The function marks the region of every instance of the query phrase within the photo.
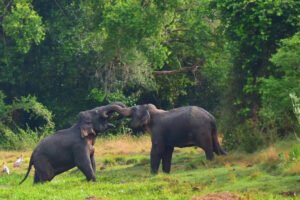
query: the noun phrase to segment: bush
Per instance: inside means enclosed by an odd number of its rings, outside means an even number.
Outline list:
[[[299,125],[300,123],[300,98],[295,95],[295,93],[290,93],[289,95],[292,101],[292,102],[294,113],[296,115]]]
[[[227,150],[238,149],[242,150],[248,153],[252,153],[259,149],[265,142],[265,138],[261,131],[258,129],[257,125],[253,121],[249,120],[244,123],[236,127],[229,132],[225,133],[223,142],[225,147]]]
[[[52,113],[45,107],[40,103],[39,103],[35,97],[29,96],[14,100],[10,105],[4,103],[5,96],[0,90],[0,148],[7,149],[21,149],[28,148],[32,146],[47,135],[52,132],[54,128],[54,124],[52,120]]]
[[[289,38],[282,40],[278,49],[276,53],[272,55],[271,62],[275,65],[274,67],[276,70],[276,75],[263,78],[260,79],[260,91],[262,103],[263,110],[270,110],[274,113],[273,118],[276,119],[279,130],[287,130],[285,135],[292,132],[297,128],[297,124],[293,115],[293,106],[290,97],[295,100],[297,100],[296,95],[300,95],[300,56],[299,58],[300,50],[300,31],[293,36]],[[294,101],[294,109],[297,102]]]

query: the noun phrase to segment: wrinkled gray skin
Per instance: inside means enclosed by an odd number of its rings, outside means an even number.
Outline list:
[[[68,129],[59,130],[54,134],[42,140],[32,153],[27,173],[23,180],[19,184],[25,181],[33,165],[35,168],[34,183],[41,183],[52,180],[55,176],[68,170],[76,166],[82,171],[88,181],[95,181],[95,169],[96,171],[93,146],[95,141],[96,135],[112,127],[112,124],[108,123],[108,118],[112,112],[112,108],[116,105],[109,105],[100,107],[89,110],[80,112],[78,116],[78,122]],[[124,106],[123,104],[115,103],[119,106]]]
[[[170,172],[172,155],[174,147],[183,147],[196,146],[201,147],[205,152],[207,160],[212,160],[214,157],[214,152],[218,155],[225,155],[226,153],[220,146],[217,136],[217,132],[215,118],[208,112],[202,108],[194,106],[181,107],[167,111],[158,109],[153,104],[148,104],[144,105],[140,105],[129,108],[123,108],[119,107],[115,110],[124,116],[131,117],[130,127],[134,129],[138,129],[142,128],[151,133],[152,146],[151,151],[151,173],[157,173],[159,168],[160,162],[162,159],[162,166],[163,172],[168,173]]]

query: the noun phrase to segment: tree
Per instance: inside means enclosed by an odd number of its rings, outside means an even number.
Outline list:
[[[14,76],[19,75],[20,71],[18,65],[22,63],[25,54],[31,49],[32,45],[40,43],[44,38],[45,34],[44,26],[41,18],[35,10],[34,10],[30,0],[17,0],[11,1],[5,0],[0,3],[0,70],[0,84],[12,84],[19,79]]]
[[[261,106],[260,79],[264,77],[275,76],[279,76],[275,66],[269,60],[276,50],[281,39],[289,37],[299,30],[298,21],[298,16],[300,11],[299,2],[291,0],[289,1],[282,1],[278,0],[274,1],[250,1],[246,0],[240,1],[224,0],[226,1],[213,0],[212,4],[220,13],[225,33],[230,42],[231,50],[233,57],[233,65],[230,74],[231,79],[228,83],[229,86],[226,95],[223,112],[228,120],[223,124],[227,125],[227,133],[232,132],[237,125],[251,119],[256,125],[259,121],[259,113]],[[236,126],[231,123],[236,121]]]
[[[277,120],[278,128],[285,129],[291,129],[296,127],[295,119],[293,114],[293,108],[291,103],[290,94],[300,95],[300,33],[298,32],[294,36],[281,40],[280,46],[275,54],[273,54],[270,60],[276,67],[276,76],[272,76],[266,77],[261,79],[261,86],[260,91],[262,98],[262,107],[264,112],[268,112],[274,120]]]

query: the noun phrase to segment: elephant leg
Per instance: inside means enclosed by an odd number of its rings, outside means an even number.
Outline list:
[[[39,183],[40,181],[39,174],[38,176],[37,171],[35,171],[34,176],[34,183]]]
[[[170,173],[171,167],[172,154],[174,149],[174,147],[166,147],[164,153],[163,151],[162,160],[162,168],[163,172],[168,173]]]
[[[50,181],[54,178],[55,175],[54,170],[52,166],[48,160],[46,159],[48,158],[40,158],[39,161],[35,162],[34,166],[35,168],[35,172],[34,183],[41,183],[45,182]]]
[[[96,165],[94,155],[95,154],[91,155],[90,160],[91,158],[91,163],[94,173],[96,173]]]
[[[152,145],[151,152],[150,161],[151,159],[151,173],[153,174],[157,174],[158,172],[159,167],[162,157],[162,155],[163,149],[159,148],[159,146],[157,145]]]
[[[194,134],[196,137],[196,142],[197,146],[203,149],[205,153],[207,161],[208,160],[213,160],[214,156],[213,150],[214,152],[213,143],[213,139],[211,135],[212,134],[206,134],[209,132],[205,131],[200,131],[198,130],[194,132]]]
[[[96,181],[95,175],[94,172],[91,161],[89,154],[89,152],[83,150],[83,151],[77,153],[77,155],[75,155],[75,161],[76,165],[82,172],[86,177],[87,181]]]
[[[214,155],[212,146],[207,145],[207,146],[203,148],[205,152],[206,158],[208,160],[213,160],[214,159]]]

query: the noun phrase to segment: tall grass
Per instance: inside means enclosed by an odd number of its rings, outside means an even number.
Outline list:
[[[292,153],[298,151],[298,143],[294,140],[287,140],[279,142],[267,148],[251,154],[239,152],[231,152],[226,156],[217,156],[214,161],[206,161],[203,151],[195,147],[183,148],[176,148],[173,157],[171,174],[164,174],[160,171],[158,175],[154,176],[150,174],[150,167],[149,152],[151,143],[149,136],[135,137],[125,135],[98,138],[96,142],[97,183],[90,183],[86,182],[83,174],[76,168],[58,176],[49,183],[38,185],[32,185],[32,173],[26,182],[19,187],[18,184],[25,174],[31,151],[0,151],[0,163],[6,161],[11,170],[10,176],[0,175],[0,199],[87,199],[88,197],[98,199],[147,199],[151,200],[158,199],[180,200],[185,199],[245,199],[249,200],[266,199],[300,199],[299,196],[294,197],[293,195],[299,193],[300,167],[298,160],[293,160]],[[22,152],[25,158],[24,164],[19,168],[12,167],[14,161]]]

